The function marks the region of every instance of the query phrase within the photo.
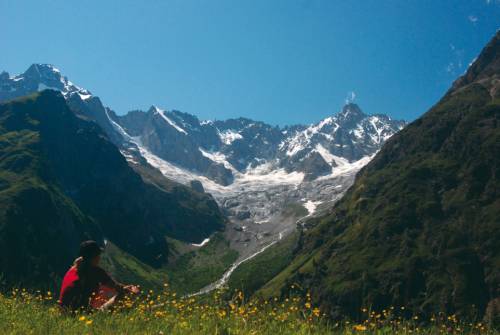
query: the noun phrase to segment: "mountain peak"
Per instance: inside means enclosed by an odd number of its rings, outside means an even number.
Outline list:
[[[350,102],[351,103],[347,103],[337,115],[338,120],[342,122],[357,122],[366,117],[368,116],[360,109],[360,108],[357,104]]]
[[[164,110],[160,108],[155,105],[151,105],[148,110],[148,113],[159,113],[164,112]]]
[[[39,79],[44,78],[53,79],[57,79],[61,78],[61,73],[59,69],[50,64],[43,64],[37,63],[39,64],[33,64],[24,72],[23,77],[30,78],[35,78]]]
[[[480,80],[497,76],[500,71],[500,29],[482,51],[475,61],[471,64],[466,73],[455,81],[452,87],[452,91],[472,83]]]
[[[50,89],[60,91],[67,99],[77,93],[83,101],[93,96],[88,90],[81,88],[75,85],[64,76],[62,76],[61,71],[51,64],[34,63],[23,73],[12,77],[6,72],[0,73],[0,80],[2,84],[0,88],[0,100],[10,99],[30,94],[34,92]]]

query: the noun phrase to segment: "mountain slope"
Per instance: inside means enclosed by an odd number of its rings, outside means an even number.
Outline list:
[[[360,171],[354,184],[329,214],[310,223],[314,228],[305,232],[291,264],[261,290],[259,294],[286,293],[291,283],[299,283],[300,287],[311,291],[313,298],[334,317],[346,313],[357,316],[362,306],[378,310],[392,306],[405,306],[422,313],[455,312],[471,315],[483,313],[489,303],[500,297],[500,130],[500,31],[481,54],[468,71],[432,109],[390,139],[370,163]]]
[[[148,264],[156,266],[167,262],[168,250],[165,236],[198,243],[213,232],[223,228],[224,219],[216,204],[210,196],[192,191],[186,187],[166,180],[149,171],[142,177],[128,165],[125,159],[98,126],[75,115],[67,106],[61,94],[50,89],[37,94],[0,105],[0,251],[5,257],[0,258],[0,267],[5,281],[18,284],[22,279],[38,284],[53,280],[64,271],[76,253],[79,243],[83,238],[108,239],[121,249]]]
[[[25,72],[19,75],[12,77],[6,72],[0,73],[0,102],[9,100],[28,95],[48,89],[59,91],[63,95],[71,109],[73,111],[80,116],[95,122],[100,126],[115,145],[120,146],[124,140],[121,134],[115,130],[109,120],[108,115],[114,115],[114,113],[103,105],[99,97],[95,96],[89,91],[79,87],[63,76],[59,70],[52,65],[48,64],[32,64]]]
[[[358,106],[352,103],[347,104],[340,113],[309,126],[297,125],[283,128],[244,118],[210,121],[200,121],[196,116],[174,110],[166,111],[154,106],[146,112],[136,110],[123,115],[117,115],[110,109],[104,106],[99,98],[86,89],[80,88],[64,77],[58,69],[48,64],[33,64],[22,74],[12,77],[6,72],[0,73],[0,102],[46,89],[53,89],[61,92],[72,110],[80,116],[95,122],[100,126],[115,145],[126,151],[137,149],[138,144],[156,156],[179,168],[205,177],[219,185],[227,186],[235,182],[239,174],[253,171],[257,168],[274,171],[284,168],[287,173],[304,173],[306,181],[314,180],[319,177],[329,175],[341,160],[352,163],[377,152],[385,141],[405,125],[404,121],[393,120],[385,115],[365,115]]]
[[[174,162],[178,165],[187,169],[200,172],[208,176],[213,180],[222,185],[226,185],[232,182],[232,176],[231,171],[222,164],[211,160],[205,156],[199,148],[202,146],[197,140],[196,136],[189,135],[193,132],[186,123],[178,118],[176,113],[168,112],[153,106],[146,113],[140,112],[131,113],[130,118],[128,115],[121,117],[117,117],[117,122],[123,121],[122,127],[129,132],[130,128],[130,135],[139,138],[140,143],[154,154],[167,161]],[[198,127],[195,132],[195,135],[199,133]],[[206,141],[203,145],[207,145]]]
[[[250,173],[256,169],[266,166],[266,170],[274,171],[284,168],[287,173],[304,173],[306,181],[314,180],[318,177],[331,174],[339,159],[349,162],[354,162],[374,154],[390,136],[403,128],[405,122],[391,119],[384,115],[365,115],[356,104],[350,103],[345,106],[341,112],[310,126],[274,127],[265,123],[243,118],[202,122],[192,115],[175,111],[165,111],[153,106],[146,112],[134,111],[114,119],[135,141],[160,158],[179,167],[206,177],[220,185],[227,186],[237,181],[240,174]]]

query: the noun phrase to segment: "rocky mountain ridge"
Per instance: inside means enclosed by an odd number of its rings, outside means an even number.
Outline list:
[[[23,74],[12,77],[5,71],[0,76],[0,101],[11,99],[45,89],[52,89],[61,91],[71,108],[79,114],[97,122],[114,142],[121,147],[128,148],[131,142],[136,142],[158,157],[179,167],[203,176],[220,185],[225,186],[232,184],[239,173],[246,173],[258,167],[272,171],[283,169],[288,173],[303,173],[305,182],[333,173],[340,160],[345,160],[350,163],[374,154],[388,138],[404,127],[405,121],[393,120],[385,115],[365,115],[355,103],[349,103],[336,115],[328,117],[315,124],[308,126],[301,125],[282,127],[272,126],[265,123],[245,118],[209,121],[201,121],[196,116],[174,110],[167,111],[153,105],[148,111],[135,110],[123,115],[117,115],[110,109],[103,106],[99,98],[72,83],[54,66],[46,64],[34,64]],[[118,130],[113,122],[120,126],[122,130]]]
[[[283,169],[288,173],[303,173],[305,181],[331,174],[341,159],[350,163],[374,154],[389,137],[404,127],[405,123],[383,115],[365,115],[356,104],[345,105],[340,113],[310,126],[278,127],[244,118],[212,121],[201,121],[194,116],[176,111],[165,111],[153,105],[147,112],[134,111],[122,116],[117,116],[115,120],[127,133],[140,139],[143,146],[157,156],[180,167],[204,176],[223,186],[233,183],[238,174],[249,172],[260,166],[272,170]]]

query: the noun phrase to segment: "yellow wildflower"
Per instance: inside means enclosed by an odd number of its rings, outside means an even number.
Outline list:
[[[353,328],[354,330],[359,331],[366,331],[367,329],[367,327],[363,325],[354,325]]]

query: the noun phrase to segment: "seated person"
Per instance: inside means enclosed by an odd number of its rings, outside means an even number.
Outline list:
[[[103,250],[95,241],[86,241],[81,243],[80,248],[79,256],[75,261],[73,265],[67,272],[64,277],[60,293],[59,303],[62,308],[72,311],[80,309],[104,309],[109,307],[119,298],[128,293],[138,294],[140,289],[136,286],[130,285],[126,286],[117,282],[103,269],[99,266],[100,256]]]

